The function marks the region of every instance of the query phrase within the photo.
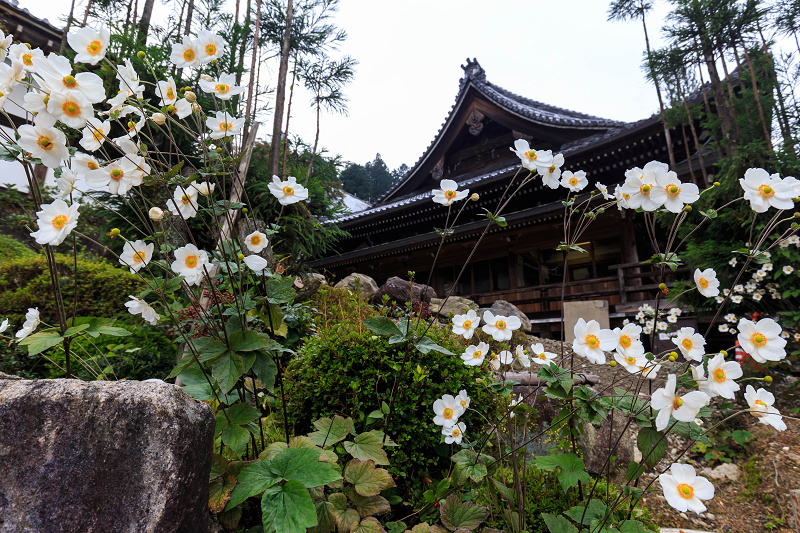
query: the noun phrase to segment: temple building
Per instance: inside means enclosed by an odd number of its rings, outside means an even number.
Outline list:
[[[623,181],[625,170],[653,161],[669,161],[663,126],[657,115],[634,123],[606,119],[548,105],[517,95],[488,81],[484,69],[474,60],[467,60],[455,102],[436,137],[419,160],[393,188],[369,208],[336,219],[337,225],[351,235],[338,243],[338,252],[310,264],[337,279],[354,272],[370,275],[380,284],[393,275],[407,278],[410,270],[422,284],[431,276],[431,284],[441,298],[450,291],[486,306],[501,298],[516,305],[531,318],[535,331],[546,336],[559,327],[564,257],[556,248],[563,240],[566,188],[550,189],[538,177],[515,196],[503,212],[507,226],[493,225],[470,260],[470,254],[487,223],[484,208],[494,213],[511,180],[520,169],[520,160],[510,149],[516,139],[526,139],[532,147],[563,153],[566,161],[561,170],[585,170],[590,184],[581,194],[588,194],[597,181],[611,188]],[[588,253],[570,252],[568,258],[566,300],[607,300],[612,321],[632,314],[640,301],[652,299],[657,282],[638,263],[652,254],[640,218],[612,207],[589,226],[579,244]],[[431,268],[441,237],[436,228],[445,228],[448,209],[431,201],[431,193],[444,178],[480,195],[479,202],[467,201],[451,236],[447,236],[432,273]],[[697,174],[697,159],[680,161],[675,169],[682,181],[691,181],[690,164]],[[695,152],[683,144],[680,130],[672,130],[675,154]],[[462,207],[460,202],[452,207],[452,216]],[[715,159],[708,156],[703,160],[708,167]],[[466,263],[466,269],[456,284],[456,278]]]

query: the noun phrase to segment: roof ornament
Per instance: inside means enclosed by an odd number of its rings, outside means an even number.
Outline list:
[[[486,81],[486,74],[484,69],[483,69],[475,58],[471,59],[467,58],[466,61],[466,65],[461,66],[465,73],[465,77],[469,78],[473,78],[480,81]]]

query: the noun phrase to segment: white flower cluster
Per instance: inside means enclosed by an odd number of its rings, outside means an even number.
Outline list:
[[[466,427],[464,423],[458,421],[460,416],[464,414],[469,407],[470,403],[470,399],[466,390],[461,390],[457,396],[447,394],[433,403],[434,415],[433,423],[442,427],[442,434],[445,435],[445,442],[448,444],[461,444]]]

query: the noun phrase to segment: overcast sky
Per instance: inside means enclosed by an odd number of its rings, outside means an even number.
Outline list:
[[[607,0],[404,0],[400,2],[380,0],[343,0],[334,21],[350,35],[340,50],[358,60],[354,82],[345,89],[349,100],[349,116],[323,115],[321,121],[321,143],[330,154],[340,154],[344,160],[365,164],[379,152],[390,168],[415,163],[433,139],[454,102],[466,57],[476,57],[486,72],[488,80],[511,91],[542,102],[616,120],[633,121],[649,116],[658,109],[654,88],[646,83],[640,68],[645,43],[641,23],[606,22]],[[292,110],[291,131],[313,144],[315,121],[308,94],[296,95]],[[68,0],[20,0],[34,15],[56,21],[70,9]],[[653,47],[663,45],[659,33],[669,6],[662,0],[647,21]],[[262,82],[274,86],[278,74],[271,69],[262,69]],[[78,0],[75,11],[81,13],[86,0]],[[271,117],[261,130],[271,133]],[[159,6],[152,22],[159,24],[159,10]]]

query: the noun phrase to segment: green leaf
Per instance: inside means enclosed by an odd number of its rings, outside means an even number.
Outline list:
[[[64,337],[69,337],[74,335],[89,328],[89,323],[79,324],[80,325],[73,326],[67,329],[64,334]]]
[[[426,354],[431,351],[435,351],[447,355],[455,355],[445,348],[437,344],[431,339],[427,335],[416,342],[415,346],[421,353]]]
[[[600,521],[605,519],[610,512],[610,509],[603,503],[596,499],[592,499],[587,506],[581,505],[573,507],[564,513],[577,522],[587,526],[594,521]]]
[[[293,289],[294,277],[289,276],[284,278],[276,275],[266,281],[266,297],[269,302],[277,304],[281,304],[291,302],[295,296],[295,290]]]
[[[379,316],[369,319],[363,320],[364,325],[373,332],[379,335],[384,336],[396,335],[400,337],[405,337],[395,323],[388,317]]]
[[[181,160],[175,165],[163,176],[163,180],[166,181],[176,176],[183,166],[185,161]]]
[[[620,533],[647,533],[647,530],[641,522],[634,520],[626,520],[620,524]]]
[[[241,330],[233,333],[228,336],[229,344],[230,349],[237,352],[263,350],[269,350],[282,349],[281,345],[264,334],[251,330]]]
[[[633,481],[637,479],[644,473],[645,469],[644,465],[642,465],[632,460],[627,467],[626,478],[627,481]]]
[[[332,533],[336,527],[336,518],[334,513],[335,509],[334,505],[323,499],[314,502],[316,511],[318,524],[316,527],[309,529],[309,533]]]
[[[222,476],[218,477],[209,483],[209,508],[213,514],[218,514],[226,507],[237,480],[236,476],[231,475],[229,476]]]
[[[341,475],[334,470],[329,463],[319,461],[321,450],[317,448],[297,448],[289,447],[276,455],[271,461],[271,472],[288,480],[295,480],[310,488],[325,485],[341,479]]]
[[[259,418],[261,415],[260,411],[252,407],[249,403],[243,402],[239,402],[225,409],[226,418],[231,424],[245,425]]]
[[[470,531],[475,529],[485,520],[488,515],[488,509],[484,507],[471,502],[462,502],[460,496],[452,493],[440,507],[440,515],[443,525],[452,531],[460,529]]]
[[[577,528],[573,525],[565,518],[562,516],[556,516],[546,513],[542,513],[541,515],[550,533],[579,533]]]
[[[209,479],[211,480],[223,475],[225,472],[229,463],[229,462],[224,456],[217,454],[212,454],[212,463],[210,475]]]
[[[376,469],[374,461],[361,461],[357,459],[353,459],[347,465],[344,471],[344,479],[353,484],[354,488],[359,495],[367,497],[379,495],[381,491],[395,486],[395,482],[386,469]]]
[[[476,461],[477,455],[473,451],[464,449],[455,454],[451,459],[455,464],[452,475],[453,481],[456,485],[462,485],[467,479],[471,479],[476,482],[481,481],[487,474],[487,466],[480,461]]]
[[[253,463],[240,472],[236,485],[230,497],[227,508],[232,508],[240,504],[250,497],[260,494],[280,480],[280,477],[274,475],[270,469],[270,461],[266,460]]]
[[[641,428],[637,437],[637,446],[643,457],[644,464],[652,468],[663,458],[667,447],[667,441],[663,433],[658,431],[653,428]]]
[[[274,485],[266,489],[261,501],[262,519],[265,532],[292,533],[306,533],[307,528],[317,525],[316,510],[307,488],[297,480],[289,480],[283,485]]]
[[[259,350],[255,355],[255,359],[252,366],[253,371],[264,387],[269,392],[273,392],[275,380],[277,373],[277,366],[271,354]]]
[[[218,381],[221,391],[226,394],[231,390],[237,381],[242,376],[243,370],[243,362],[241,357],[237,354],[227,349],[212,366],[212,375]]]
[[[360,496],[352,487],[347,490],[347,496],[353,503],[360,517],[365,517],[374,515],[387,513],[391,511],[391,507],[387,499],[379,495],[368,497]]]
[[[367,517],[362,520],[355,528],[350,531],[353,533],[385,533],[385,531],[379,522],[375,518],[371,517]]]
[[[358,435],[352,442],[348,441],[344,442],[344,446],[346,451],[355,458],[364,461],[373,460],[376,464],[389,465],[388,457],[383,449],[382,441],[374,434],[367,432]]]
[[[65,339],[58,332],[54,330],[42,331],[32,334],[20,341],[20,345],[27,346],[28,348],[28,353],[30,356],[38,354],[48,349],[61,343]]]
[[[590,479],[585,467],[584,460],[573,453],[568,454],[556,454],[548,456],[539,456],[533,462],[540,470],[551,471],[557,467],[561,469],[557,476],[562,488],[565,492],[570,488],[578,484],[579,481],[587,483]]]
[[[131,335],[131,332],[123,328],[111,326],[111,320],[96,318],[89,322],[89,327],[83,331],[95,338],[102,334],[113,336],[126,336]]]
[[[353,426],[353,421],[349,418],[344,418],[336,414],[333,418],[323,418],[313,422],[318,431],[313,432],[308,435],[314,444],[323,447],[335,444],[345,439],[350,432]]]
[[[228,424],[222,431],[222,442],[230,447],[233,452],[239,457],[241,457],[245,450],[250,440],[250,432],[245,428],[238,425]]]

